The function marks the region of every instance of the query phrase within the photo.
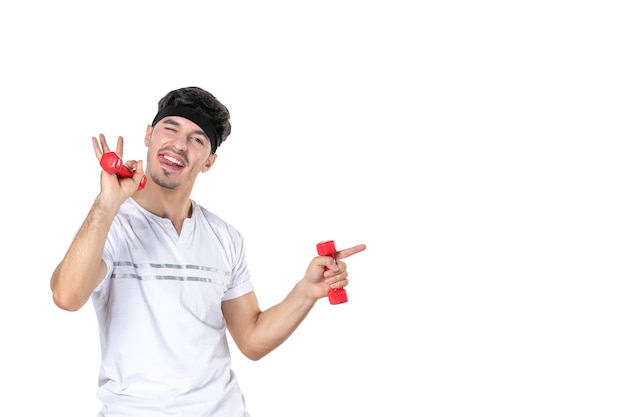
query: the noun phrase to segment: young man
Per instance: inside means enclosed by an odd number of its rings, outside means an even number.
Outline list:
[[[190,87],[171,91],[159,101],[157,114],[145,135],[147,154],[145,169],[142,161],[127,161],[125,165],[135,172],[132,178],[122,178],[102,171],[101,189],[66,254],[51,276],[52,299],[63,310],[78,311],[91,297],[99,323],[102,359],[98,395],[103,404],[99,417],[143,416],[248,416],[243,396],[232,372],[226,329],[244,356],[257,361],[276,348],[290,336],[318,300],[326,296],[331,288],[342,288],[348,284],[346,265],[342,260],[365,249],[364,244],[338,251],[335,260],[329,256],[314,257],[293,289],[281,303],[261,312],[249,275],[242,237],[238,231],[190,198],[197,174],[207,172],[217,160],[216,150],[230,133],[230,113],[212,94],[200,88]],[[110,150],[104,135],[92,139],[97,160]],[[115,151],[120,157],[123,153],[123,138],[119,136]],[[147,179],[144,189],[137,190],[144,175]]]

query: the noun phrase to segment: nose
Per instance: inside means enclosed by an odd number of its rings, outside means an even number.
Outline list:
[[[171,142],[173,147],[178,150],[183,151],[187,150],[188,143],[186,134],[183,132],[179,132],[173,137]]]

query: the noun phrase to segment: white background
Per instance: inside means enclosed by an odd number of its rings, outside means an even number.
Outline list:
[[[233,352],[235,369],[254,417],[307,416],[626,416],[625,262],[626,238],[624,179],[626,88],[626,16],[618,1],[321,1],[311,2],[277,1],[77,2],[62,1],[6,2],[0,7],[1,64],[3,289],[1,293],[3,408],[13,415],[95,416],[100,406],[95,395],[99,365],[98,331],[91,302],[75,314],[61,311],[52,304],[48,280],[99,190],[99,169],[91,147],[91,136],[126,137],[126,158],[144,158],[143,133],[155,114],[157,100],[173,88],[196,85],[213,92],[232,112],[233,133],[220,148],[216,166],[198,180],[193,198],[237,227],[245,236],[252,276],[263,308],[280,301],[297,281],[314,255],[316,242],[334,238],[340,248],[365,242],[369,249],[348,259],[350,272],[349,303],[333,307],[322,299],[294,335],[266,358],[254,363]]]

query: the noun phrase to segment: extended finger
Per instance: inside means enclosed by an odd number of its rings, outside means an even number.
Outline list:
[[[341,259],[346,258],[354,254],[361,252],[366,249],[366,245],[365,244],[362,244],[354,246],[353,247],[341,250],[336,252],[335,257],[337,259]]]
[[[117,155],[121,157],[119,158],[123,158],[123,137],[121,136],[119,136],[117,141],[116,150]]]
[[[109,151],[109,148],[104,135],[100,133],[99,138],[99,139],[95,137],[92,137],[92,143],[97,159],[100,160],[103,154]]]

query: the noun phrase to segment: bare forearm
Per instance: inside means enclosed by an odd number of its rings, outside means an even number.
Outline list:
[[[300,281],[285,298],[282,302],[258,314],[256,321],[245,338],[246,342],[239,347],[247,357],[253,360],[257,360],[263,357],[278,347],[293,333],[306,317],[315,304],[317,299],[308,295],[305,289],[306,284]]]
[[[282,302],[260,314],[257,326],[259,334],[264,335],[275,335],[275,339],[274,343],[277,345],[283,342],[300,324],[306,317],[317,301],[315,298],[309,297],[303,289],[303,283],[299,282],[290,292]]]
[[[102,256],[107,235],[118,207],[107,204],[98,196],[91,209],[63,259],[54,272],[51,279],[51,286],[54,302],[61,308],[68,310],[77,310],[88,300],[93,290],[102,278],[104,271]]]
[[[295,330],[305,318],[318,300],[327,297],[330,289],[335,288],[342,288],[348,284],[346,265],[341,259],[346,258],[365,249],[365,245],[358,245],[353,247],[336,252],[335,257],[325,256],[319,256],[312,259],[303,277],[282,302],[271,308],[264,311],[260,310],[255,293],[251,292],[243,296],[222,302],[222,309],[230,333],[242,353],[252,360],[257,360],[266,355],[284,342]]]

